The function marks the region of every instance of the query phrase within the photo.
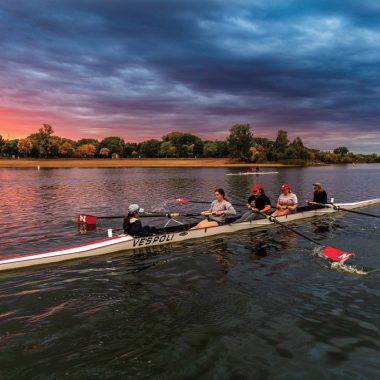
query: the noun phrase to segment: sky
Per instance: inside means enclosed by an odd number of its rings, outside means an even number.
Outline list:
[[[287,130],[290,141],[299,136],[307,147],[325,150],[346,146],[355,153],[380,153],[380,2],[369,0],[139,0],[0,0],[0,134],[5,138],[23,138],[36,131],[45,123],[52,125],[56,135],[72,139],[120,136],[127,142],[137,142],[160,137],[171,131],[189,132],[210,140],[226,138],[234,124],[250,124],[254,136],[274,139],[279,129]]]

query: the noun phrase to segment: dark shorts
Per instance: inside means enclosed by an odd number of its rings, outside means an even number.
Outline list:
[[[219,227],[220,226],[225,224],[225,222],[220,222],[222,221],[215,220],[209,217],[206,219],[210,222],[214,222],[218,223]]]

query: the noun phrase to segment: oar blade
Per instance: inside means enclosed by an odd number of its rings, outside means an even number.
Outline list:
[[[322,254],[327,257],[335,261],[342,263],[352,256],[352,253],[343,251],[336,248],[330,246],[326,246],[322,251]]]
[[[175,198],[175,201],[181,203],[187,203],[191,201],[186,199],[180,198]]]
[[[97,219],[97,217],[92,215],[84,214],[79,214],[77,220],[78,224],[95,225],[96,225]]]

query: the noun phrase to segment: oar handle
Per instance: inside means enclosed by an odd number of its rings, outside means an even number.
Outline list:
[[[306,201],[306,203],[310,205],[314,205],[321,206],[329,208],[337,208],[339,207],[332,204],[325,204],[312,201]]]

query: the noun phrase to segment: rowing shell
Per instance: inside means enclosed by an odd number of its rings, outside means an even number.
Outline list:
[[[272,172],[266,172],[262,171],[264,172],[246,172],[232,173],[228,173],[225,175],[237,176],[254,175],[274,174],[276,174],[280,173],[276,171]]]
[[[134,238],[128,235],[120,235],[80,245],[64,248],[58,250],[12,257],[0,260],[0,270],[9,270],[76,259],[102,255],[115,252],[124,251],[179,242],[192,239],[198,239],[221,234],[234,233],[240,231],[252,229],[264,229],[278,224],[272,222],[267,219],[260,219],[248,222],[226,224],[221,226],[205,228],[196,230],[188,230],[189,226],[175,227],[169,227],[164,229],[162,233],[152,236],[146,237],[138,237]],[[278,217],[277,220],[284,223],[310,218],[341,211],[330,208],[324,208],[322,209],[308,210],[289,215]],[[380,198],[358,202],[337,204],[335,205],[348,209],[354,209],[380,203]]]

